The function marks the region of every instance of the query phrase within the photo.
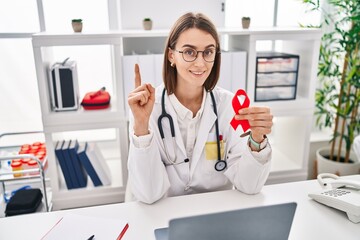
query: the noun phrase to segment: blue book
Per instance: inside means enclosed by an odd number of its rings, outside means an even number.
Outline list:
[[[71,140],[67,141],[65,141],[62,148],[62,152],[68,169],[69,175],[70,173],[70,178],[73,185],[73,188],[79,188],[80,186],[76,176],[75,170],[74,168],[70,154],[69,147],[71,143]]]
[[[64,141],[59,141],[56,143],[55,150],[55,154],[59,163],[59,164],[65,180],[66,186],[68,189],[72,189],[73,187],[67,165],[62,152],[62,148],[64,143]]]
[[[80,144],[80,145],[77,152],[79,160],[85,169],[90,178],[95,186],[99,186],[103,185],[91,162],[86,153],[88,149],[88,143],[83,143],[85,144]]]
[[[75,172],[80,187],[86,187],[87,183],[87,175],[78,157],[77,153],[78,147],[79,149],[79,144],[77,140],[72,140],[69,146],[69,149],[68,149],[72,162]]]

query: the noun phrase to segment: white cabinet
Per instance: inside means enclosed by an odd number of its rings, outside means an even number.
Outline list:
[[[94,205],[118,202],[123,202],[125,190],[127,178],[127,159],[128,145],[127,122],[124,114],[125,108],[123,94],[123,87],[121,73],[121,37],[119,33],[88,34],[54,34],[40,33],[34,35],[32,39],[41,104],[42,118],[48,152],[49,166],[49,174],[53,191],[53,205],[55,210],[59,209]],[[89,46],[104,46],[109,49],[109,59],[97,59],[97,56],[93,56],[91,51],[86,51],[86,57],[96,59],[96,61],[107,61],[111,62],[110,71],[110,83],[107,87],[111,95],[111,105],[109,109],[86,111],[81,108],[76,111],[56,112],[51,110],[51,106],[47,73],[49,66],[61,59],[55,59],[54,52],[65,45],[77,48]],[[106,159],[111,171],[112,184],[109,186],[93,187],[88,179],[88,187],[68,190],[65,186],[63,176],[53,150],[57,140],[65,140],[76,139],[82,142],[96,141],[100,146],[103,154]],[[87,81],[79,73],[79,87],[86,90]],[[94,66],[89,66],[85,64],[84,69],[89,69]]]
[[[142,78],[144,82],[153,82],[157,84],[162,83],[161,74],[162,54],[169,30],[154,30],[150,31],[136,30],[125,30],[120,31],[94,34],[54,34],[42,33],[33,35],[33,45],[43,119],[43,123],[49,155],[49,174],[52,184],[54,209],[100,204],[123,201],[127,176],[127,164],[128,142],[126,105],[127,93],[133,84],[133,62],[153,62],[153,73],[143,74]],[[274,118],[273,132],[269,137],[273,150],[273,163],[268,183],[274,183],[297,180],[305,180],[307,176],[309,145],[314,107],[314,98],[318,56],[321,34],[321,30],[296,28],[290,29],[269,28],[264,30],[219,29],[223,49],[244,52],[245,62],[246,66],[244,76],[236,78],[234,73],[229,75],[233,77],[231,86],[242,86],[246,89],[252,105],[266,105],[271,107]],[[110,91],[112,99],[111,109],[97,111],[86,111],[82,110],[65,112],[52,112],[50,104],[50,98],[48,89],[47,68],[52,64],[61,59],[54,59],[53,50],[66,46],[77,48],[98,45],[110,47],[111,83]],[[55,159],[54,150],[54,142],[69,135],[79,137],[83,135],[89,136],[83,141],[96,141],[101,144],[109,160],[108,162],[112,171],[113,185],[104,187],[88,187],[83,189],[67,190],[61,178],[61,172]],[[275,51],[299,55],[300,61],[296,99],[283,101],[254,102],[256,63],[256,56],[257,48],[265,41],[270,41],[275,47]],[[86,87],[79,73],[79,80],[80,90]],[[100,138],[104,135],[113,136],[110,140]],[[94,57],[91,51],[87,51],[85,56]],[[103,130],[112,131],[112,134],[101,134]],[[233,60],[231,68],[237,68]],[[225,64],[222,69],[230,69]],[[151,75],[156,79],[148,79]]]

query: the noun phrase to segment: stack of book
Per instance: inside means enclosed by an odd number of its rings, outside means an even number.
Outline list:
[[[87,142],[79,144],[78,140],[64,140],[56,142],[55,150],[55,154],[59,163],[62,172],[64,177],[67,189],[83,188],[87,186],[87,180],[89,176],[94,186],[111,185],[111,174],[108,166],[101,152],[96,143],[87,143]]]

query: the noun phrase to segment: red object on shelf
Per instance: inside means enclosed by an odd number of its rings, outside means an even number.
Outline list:
[[[84,97],[81,103],[84,109],[89,110],[104,109],[109,107],[110,105],[110,95],[106,90],[105,92],[105,87],[104,87],[99,90],[95,92],[88,92]]]

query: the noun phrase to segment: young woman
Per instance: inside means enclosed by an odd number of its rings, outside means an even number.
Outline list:
[[[234,187],[239,191],[249,194],[259,193],[269,174],[271,155],[271,149],[265,136],[271,132],[272,122],[272,116],[268,107],[255,107],[243,108],[235,115],[232,105],[234,94],[226,90],[216,87],[219,76],[221,57],[219,40],[215,25],[203,14],[186,13],[177,20],[171,30],[166,43],[163,67],[163,78],[164,84],[155,89],[151,84],[141,84],[139,65],[135,65],[135,89],[128,95],[128,102],[133,116],[130,119],[130,144],[128,166],[131,191],[135,199],[150,204],[164,197],[229,189]],[[230,124],[234,116],[238,120],[249,120],[251,135],[244,137],[239,136],[244,132],[240,126],[235,131]]]

